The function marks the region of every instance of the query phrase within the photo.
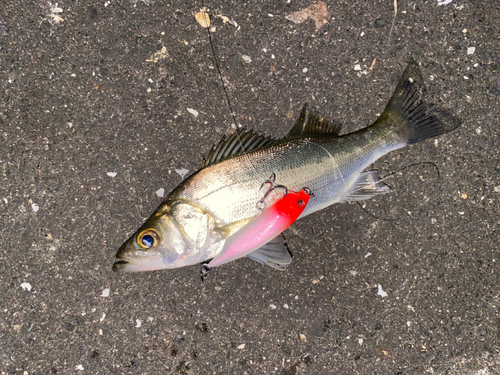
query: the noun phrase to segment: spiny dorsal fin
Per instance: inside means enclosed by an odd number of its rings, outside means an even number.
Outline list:
[[[251,151],[277,142],[277,140],[271,137],[261,135],[254,133],[252,129],[248,131],[244,128],[236,131],[226,140],[225,135],[216,146],[214,145],[210,151],[206,159],[202,162],[202,167],[206,167],[224,160],[241,153]]]
[[[340,125],[333,122],[329,122],[323,118],[321,118],[313,112],[309,111],[307,122],[306,121],[307,104],[305,104],[299,116],[294,125],[286,137],[286,139],[292,138],[303,137],[333,136],[338,136],[341,129]]]

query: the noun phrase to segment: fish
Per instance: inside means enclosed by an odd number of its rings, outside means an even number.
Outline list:
[[[269,242],[276,237],[296,221],[307,205],[311,194],[308,188],[304,188],[298,193],[287,191],[285,196],[261,213],[233,235],[227,239],[221,252],[206,265],[207,268],[216,267],[247,255]]]
[[[186,179],[170,193],[151,216],[117,251],[113,270],[117,272],[133,272],[171,269],[203,263],[215,258],[223,251],[225,242],[262,213],[262,200],[270,207],[284,197],[280,192],[264,197],[261,188],[268,176],[275,175],[275,184],[284,187],[289,191],[300,191],[306,186],[312,194],[298,220],[336,203],[364,200],[391,190],[382,182],[375,171],[364,171],[376,160],[389,153],[409,145],[453,131],[460,126],[461,120],[446,110],[440,109],[429,101],[423,78],[417,63],[412,61],[405,70],[383,112],[374,123],[358,131],[340,135],[340,125],[320,117],[305,105],[288,134],[281,139],[264,136],[243,128],[224,138],[211,150],[200,169]],[[248,258],[282,271],[291,263],[291,256],[280,235],[248,254]]]

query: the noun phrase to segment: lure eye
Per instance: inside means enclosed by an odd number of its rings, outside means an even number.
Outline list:
[[[301,207],[305,204],[303,200],[301,199],[300,198],[297,202],[297,204]]]
[[[151,229],[147,229],[140,233],[137,237],[137,243],[143,248],[148,249],[154,247],[158,244],[159,240],[159,235],[156,230]]]

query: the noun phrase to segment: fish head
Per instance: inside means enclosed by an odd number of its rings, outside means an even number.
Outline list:
[[[225,235],[222,231],[217,230],[217,223],[213,216],[206,210],[188,202],[181,201],[161,206],[119,249],[115,257],[119,259],[113,266],[113,270],[117,272],[138,272],[177,268],[198,263],[211,258],[223,246]]]

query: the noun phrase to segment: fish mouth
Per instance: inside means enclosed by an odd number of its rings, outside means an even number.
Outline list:
[[[117,258],[120,259],[114,263],[112,268],[114,272],[138,272],[160,270],[166,268],[160,256],[153,256],[145,258],[128,258],[125,260],[117,254]]]
[[[113,264],[113,268],[112,268],[114,272],[122,272],[126,271],[127,264],[129,264],[129,262],[124,260],[119,260],[121,261],[118,261]]]

